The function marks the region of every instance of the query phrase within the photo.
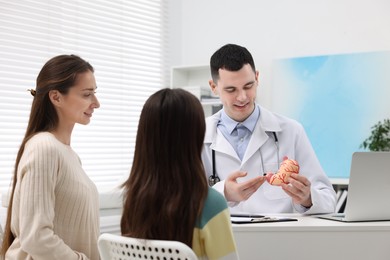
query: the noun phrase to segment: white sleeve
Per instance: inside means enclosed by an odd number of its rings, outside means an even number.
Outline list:
[[[300,213],[309,214],[332,213],[335,211],[336,199],[336,195],[332,185],[329,179],[322,168],[313,148],[302,126],[301,125],[299,137],[296,142],[296,147],[297,154],[296,160],[300,162],[300,173],[304,175],[308,178],[311,183],[311,194],[312,206],[308,209],[305,208],[299,205],[294,205],[295,209]]]

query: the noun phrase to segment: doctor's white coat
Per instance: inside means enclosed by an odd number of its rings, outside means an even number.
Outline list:
[[[222,180],[212,187],[224,195],[224,179],[236,170],[245,171],[249,174],[245,177],[237,179],[239,182],[253,178],[267,172],[275,172],[279,169],[278,160],[280,164],[284,156],[297,161],[300,165],[300,174],[306,176],[311,183],[311,197],[313,205],[308,209],[300,205],[293,205],[292,199],[278,186],[273,186],[265,182],[248,200],[238,203],[228,202],[231,213],[245,212],[250,213],[293,213],[297,212],[306,214],[331,213],[335,211],[336,199],[335,192],[328,178],[324,172],[318,160],[302,125],[296,121],[271,112],[260,106],[260,116],[253,133],[242,161],[241,161],[233,148],[217,128],[221,113],[220,111],[206,119],[206,132],[202,157],[208,179],[212,172],[212,149],[215,150],[215,162],[216,174]],[[279,155],[276,145],[272,132],[276,133],[279,144]],[[262,165],[261,161],[262,157],[264,161]]]

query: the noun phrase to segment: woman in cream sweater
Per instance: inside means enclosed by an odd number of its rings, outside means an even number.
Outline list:
[[[78,156],[70,146],[72,131],[76,123],[85,125],[89,123],[93,113],[100,105],[95,95],[96,87],[93,67],[87,62],[75,55],[60,55],[49,60],[42,68],[37,78],[36,90],[29,90],[33,96],[32,107],[26,133],[17,155],[13,183],[1,252],[1,257],[7,259],[99,259],[97,244],[97,239],[99,235],[99,217],[98,194],[96,187],[83,170]]]

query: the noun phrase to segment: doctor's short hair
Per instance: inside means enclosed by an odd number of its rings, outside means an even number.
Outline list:
[[[219,78],[219,69],[222,69],[230,71],[237,71],[241,69],[244,65],[249,64],[255,73],[256,70],[253,58],[251,54],[245,47],[234,44],[226,44],[220,48],[212,55],[210,59],[210,63],[211,75],[214,82],[217,82]]]

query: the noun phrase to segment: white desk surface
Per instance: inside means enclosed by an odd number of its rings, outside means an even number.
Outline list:
[[[256,232],[260,230],[263,231],[303,231],[301,230],[310,231],[321,231],[325,230],[329,231],[334,230],[338,231],[363,230],[373,230],[390,231],[390,221],[361,222],[356,222],[346,223],[344,222],[327,220],[318,218],[314,216],[304,216],[296,214],[282,214],[278,215],[274,214],[265,214],[266,216],[289,217],[297,219],[299,221],[283,222],[264,223],[242,224],[233,224],[233,230],[237,231],[241,231]]]
[[[273,260],[284,259],[296,259],[300,260],[311,259],[321,260],[340,259],[368,259],[379,260],[390,259],[390,221],[376,222],[364,222],[346,223],[335,221],[321,219],[314,217],[289,214],[281,216],[294,217],[299,221],[289,222],[263,223],[249,224],[233,224],[233,230],[239,254],[241,260],[271,259]]]
[[[314,217],[291,214],[279,215],[280,216],[293,217],[299,221],[289,222],[263,223],[253,224],[233,224],[233,230],[239,255],[241,260],[284,260],[289,259],[296,260],[334,260],[338,259],[349,260],[364,260],[368,259],[379,260],[390,260],[390,221],[378,222],[368,222],[346,223],[335,221],[319,219]],[[119,209],[101,211],[101,215],[102,232],[119,233],[120,211]],[[5,214],[5,210],[0,210],[0,220],[4,220]],[[269,216],[278,216],[270,214]]]

